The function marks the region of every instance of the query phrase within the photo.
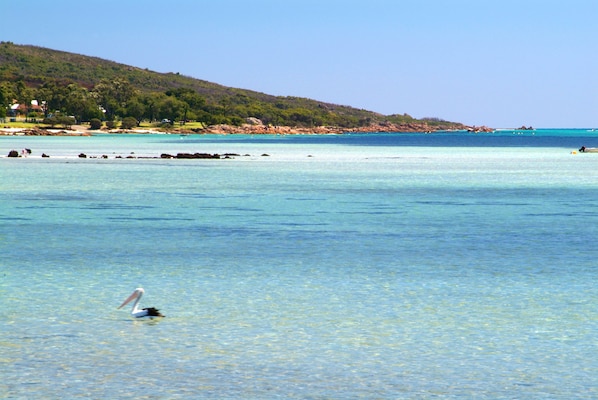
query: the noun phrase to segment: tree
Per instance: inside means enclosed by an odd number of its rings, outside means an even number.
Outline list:
[[[59,123],[58,118],[54,116],[52,117],[48,117],[44,118],[42,122],[45,124],[49,125],[52,127]]]
[[[291,121],[295,122],[295,124],[302,126],[314,126],[314,118],[313,114],[310,110],[301,108],[297,108],[289,110],[288,116]]]
[[[6,89],[4,84],[0,85],[0,108],[5,108],[9,106],[9,102],[7,92],[8,90]]]
[[[83,111],[80,117],[80,121],[88,121],[94,118],[100,119],[104,118],[104,114],[98,105],[93,98],[89,97],[84,101]]]
[[[0,85],[0,119],[4,120],[6,118],[7,114],[7,107],[9,106],[5,89],[4,90],[4,85]]]
[[[100,119],[96,118],[92,118],[90,121],[90,129],[94,130],[98,130],[101,129],[102,125],[102,123]]]
[[[227,116],[231,110],[232,108],[231,98],[223,98],[218,102],[221,108],[221,113],[225,116]]]
[[[138,97],[141,103],[144,107],[144,113],[142,117],[152,122],[156,121],[158,117],[159,111],[159,106],[167,96],[163,93],[157,92],[153,92],[149,93],[142,94]]]
[[[132,84],[123,78],[116,78],[113,80],[103,79],[94,87],[93,92],[98,102],[106,111],[106,117],[110,120],[114,119],[115,116],[124,114],[127,104],[132,98],[138,94],[138,90],[134,88]]]
[[[76,122],[75,118],[68,116],[63,116],[59,117],[59,123],[66,129],[70,129],[71,126],[76,123]]]
[[[167,119],[174,122],[174,121],[179,119],[183,115],[186,105],[186,103],[172,96],[167,96],[158,106],[158,115],[159,119]]]
[[[171,90],[164,92],[168,96],[173,96],[182,101],[188,104],[190,109],[196,110],[200,109],[205,106],[206,100],[196,92],[192,89],[188,88],[179,88]]]
[[[20,78],[14,85],[15,90],[13,91],[17,101],[21,104],[25,104],[29,105],[33,99],[33,90],[26,86],[25,82]]]
[[[49,117],[44,119],[42,122],[45,124],[51,125],[53,127],[58,124],[60,124],[66,129],[70,128],[76,121],[73,117],[63,116],[64,115],[59,115],[57,116]]]
[[[133,85],[129,82],[122,78],[117,78],[112,81],[113,89],[113,94],[116,100],[121,108],[125,108],[128,101],[134,97],[138,92]]]
[[[58,111],[66,112],[65,111],[66,102],[69,95],[69,91],[68,86],[59,84],[56,80],[52,80],[44,83],[35,93],[35,98],[43,104],[44,117],[47,117],[51,113]]]
[[[93,118],[102,118],[103,114],[92,95],[86,89],[75,84],[71,84],[67,86],[68,92],[63,110],[66,114],[75,116],[75,119],[80,122],[83,121],[88,121]]]
[[[125,111],[126,115],[136,118],[136,122],[137,127],[141,122],[145,114],[146,110],[145,105],[141,102],[137,96],[131,99],[128,103]]]
[[[182,112],[182,123],[185,124],[188,119],[191,118],[191,114],[195,115],[195,112],[201,110],[206,104],[206,100],[193,90],[189,88],[179,88],[171,90],[164,93],[168,96],[173,96],[184,103],[185,105]]]
[[[121,123],[121,129],[131,129],[137,126],[137,119],[134,117],[127,117],[123,119]]]

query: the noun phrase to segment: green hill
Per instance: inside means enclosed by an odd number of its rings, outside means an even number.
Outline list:
[[[228,87],[174,73],[160,73],[93,57],[27,45],[17,45],[10,42],[0,42],[0,102],[5,108],[15,99],[23,103],[35,99],[47,105],[45,113],[62,112],[84,121],[94,117],[102,117],[97,111],[98,106],[105,110],[109,119],[133,116],[139,121],[143,119],[197,120],[208,124],[225,124],[240,125],[248,118],[258,118],[266,124],[303,127],[332,126],[355,128],[389,124],[425,124],[433,128],[449,129],[462,128],[463,125],[435,119],[417,120],[407,115],[392,115],[386,116],[370,111],[303,98],[274,96],[254,91]]]

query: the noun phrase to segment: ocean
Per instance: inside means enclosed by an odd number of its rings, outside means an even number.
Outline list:
[[[598,154],[578,153],[579,146],[598,147],[598,133],[590,130],[541,130],[486,133],[376,134],[271,136],[225,135],[100,135],[89,137],[0,137],[0,398],[298,399],[456,399],[598,399],[598,245]],[[129,307],[116,309],[136,287],[146,288],[140,306],[156,306],[167,317],[150,321],[132,320]],[[229,159],[209,160],[160,159],[160,154],[178,152],[232,154]],[[9,150],[32,149],[28,157],[6,158]]]

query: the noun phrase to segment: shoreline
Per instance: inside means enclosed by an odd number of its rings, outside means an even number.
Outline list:
[[[168,128],[137,128],[125,130],[121,129],[111,129],[91,130],[85,125],[74,125],[69,128],[56,129],[35,125],[31,127],[21,127],[17,128],[5,127],[0,127],[0,135],[11,136],[91,136],[95,134],[219,134],[223,135],[232,134],[253,134],[276,135],[311,134],[315,135],[322,134],[369,133],[389,133],[393,132],[416,133],[426,133],[463,130],[474,132],[493,132],[494,129],[484,126],[479,127],[473,126],[461,126],[447,125],[431,126],[425,123],[394,124],[387,123],[383,124],[375,124],[363,127],[353,128],[345,128],[336,126],[302,127],[259,125],[244,124],[240,126],[224,125],[214,125],[203,128],[190,129],[183,126]]]

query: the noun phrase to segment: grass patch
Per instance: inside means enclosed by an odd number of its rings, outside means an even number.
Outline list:
[[[3,127],[10,128],[30,128],[35,127],[40,125],[40,123],[38,122],[28,122],[20,121],[12,122],[7,118],[4,122],[0,121],[0,125]]]

